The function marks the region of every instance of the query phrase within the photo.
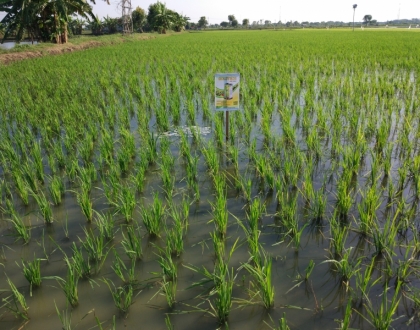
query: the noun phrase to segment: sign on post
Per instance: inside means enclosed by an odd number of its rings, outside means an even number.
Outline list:
[[[216,73],[215,76],[215,107],[216,111],[224,111],[239,110],[239,105],[240,73]]]

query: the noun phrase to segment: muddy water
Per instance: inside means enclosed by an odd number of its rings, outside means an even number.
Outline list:
[[[94,224],[87,224],[73,193],[74,187],[67,182],[67,191],[61,205],[53,207],[55,222],[48,227],[37,217],[37,207],[32,199],[29,206],[20,205],[16,198],[17,208],[27,224],[32,227],[32,238],[27,246],[11,237],[11,226],[4,218],[0,223],[3,272],[0,276],[1,282],[5,284],[5,273],[25,295],[29,308],[30,321],[22,322],[3,309],[0,321],[0,329],[20,329],[24,323],[24,329],[56,329],[62,327],[56,309],[60,311],[66,310],[74,328],[88,329],[96,326],[96,316],[108,329],[115,314],[117,329],[128,328],[165,329],[165,315],[168,314],[175,329],[196,329],[198,324],[202,330],[219,328],[216,319],[204,309],[212,311],[209,302],[199,296],[203,288],[188,289],[193,283],[202,279],[201,275],[190,270],[185,265],[214,269],[214,253],[209,233],[213,231],[210,201],[214,199],[211,179],[206,172],[206,166],[201,155],[198,166],[199,171],[200,201],[191,203],[189,221],[190,225],[184,241],[185,252],[176,260],[178,271],[177,304],[173,309],[168,309],[165,297],[158,293],[160,287],[155,274],[160,272],[154,245],[165,247],[164,236],[150,241],[143,227],[142,234],[143,259],[136,264],[136,277],[138,284],[133,303],[127,316],[119,315],[108,288],[103,282],[104,278],[112,280],[116,285],[122,284],[111,268],[114,255],[110,253],[100,272],[94,275],[91,280],[80,280],[78,285],[79,295],[79,305],[74,308],[67,307],[65,298],[58,281],[50,277],[66,278],[66,267],[63,260],[64,254],[71,255],[71,246],[74,241],[79,245],[85,236],[83,228],[97,232]],[[288,240],[284,241],[278,227],[275,215],[278,205],[275,193],[259,192],[257,175],[249,170],[253,183],[252,197],[259,195],[266,203],[267,211],[260,224],[261,233],[260,242],[273,259],[272,281],[275,288],[275,307],[268,314],[260,304],[247,305],[238,303],[250,299],[246,290],[250,288],[249,277],[244,270],[237,271],[249,258],[245,237],[236,219],[245,220],[246,204],[231,185],[228,190],[228,209],[230,213],[226,249],[230,249],[238,237],[240,244],[229,264],[237,273],[233,295],[236,300],[229,318],[229,329],[269,329],[277,324],[277,320],[285,314],[291,329],[332,329],[339,325],[333,320],[342,319],[349,292],[341,285],[330,264],[324,262],[329,256],[328,248],[330,243],[328,219],[332,212],[334,201],[334,183],[327,184],[328,198],[327,216],[320,224],[306,227],[301,240],[301,248],[297,253]],[[29,295],[29,287],[19,267],[21,260],[32,260],[34,256],[44,259],[41,266],[42,276],[51,278],[44,279],[41,287]],[[161,200],[165,200],[158,168],[152,165],[147,174],[145,193],[137,195],[137,204],[149,204],[155,191],[159,191]],[[183,193],[187,191],[184,160],[180,156],[175,163],[176,186],[173,196],[176,204],[181,202]],[[129,261],[121,248],[122,233],[126,222],[116,214],[116,236],[105,249],[115,247],[128,267]],[[313,183],[316,190],[322,186],[325,175],[330,174],[331,160],[324,156],[317,165]],[[112,211],[106,203],[100,181],[95,181],[91,196],[96,211]],[[357,254],[372,255],[371,246],[352,231],[347,241]],[[304,282],[294,288],[311,259],[317,264],[308,282]],[[359,187],[365,185],[370,161],[368,156],[357,178]],[[248,157],[243,148],[239,158],[241,174],[248,171]],[[220,152],[222,171],[233,173],[233,167]],[[304,209],[304,201],[298,198],[300,224],[307,222]],[[369,329],[368,323],[356,315],[352,327]],[[178,157],[178,136],[170,136],[173,156]],[[137,208],[132,222],[143,225]],[[372,292],[379,294],[383,289],[380,284],[372,288]],[[402,319],[395,327],[404,329],[405,323]],[[263,149],[263,142],[258,139],[257,150]],[[350,222],[358,215],[353,208]],[[3,299],[9,293],[1,291],[0,295]],[[256,138],[259,131],[255,130],[251,138]],[[202,138],[207,141],[212,137],[207,135]],[[401,308],[398,313],[407,313]],[[1,289],[8,289],[4,284]],[[67,238],[65,227],[69,234]],[[384,203],[380,211],[384,210]]]

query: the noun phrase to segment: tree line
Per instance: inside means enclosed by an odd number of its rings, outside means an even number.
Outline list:
[[[12,37],[17,41],[21,41],[26,34],[31,40],[45,41],[52,41],[58,43],[66,43],[70,35],[80,35],[85,27],[89,28],[93,34],[115,33],[121,30],[123,17],[113,18],[107,16],[101,21],[93,12],[92,6],[84,0],[0,0],[0,12],[6,12],[6,16],[0,21],[0,32],[3,36],[2,42],[6,39]],[[159,1],[149,6],[147,14],[144,9],[138,7],[132,12],[131,21],[134,30],[139,32],[150,31],[165,33],[170,29],[179,32],[183,30],[190,19],[168,8]],[[90,0],[93,4],[95,0]]]

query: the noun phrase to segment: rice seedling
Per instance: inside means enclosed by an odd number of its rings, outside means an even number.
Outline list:
[[[150,236],[159,236],[162,224],[164,220],[164,212],[165,208],[159,198],[158,192],[154,194],[153,204],[149,207],[145,206],[140,207],[140,213],[141,213],[144,225]]]
[[[135,157],[135,140],[133,134],[128,129],[120,128],[119,132],[120,134],[121,144],[126,153],[131,159]]]
[[[198,161],[198,157],[189,155],[188,157],[187,155],[187,168],[186,166],[187,172],[187,182],[189,186],[193,186],[197,181],[198,172],[197,167]]]
[[[84,138],[81,142],[78,147],[78,151],[84,163],[87,164],[90,160],[91,159],[94,148],[94,143],[93,138],[91,134],[87,133]]]
[[[166,237],[166,245],[171,254],[175,256],[180,256],[182,253],[184,249],[184,228],[182,223],[178,217],[178,221],[174,221],[174,223],[173,227],[169,229],[165,227]]]
[[[136,278],[135,273],[136,260],[134,259],[131,260],[131,264],[130,268],[127,269],[127,268],[122,260],[119,256],[115,249],[113,249],[115,260],[114,258],[113,264],[111,267],[114,271],[116,275],[120,278],[125,285],[133,285],[137,282]]]
[[[348,234],[348,227],[343,227],[339,222],[335,214],[330,221],[330,232],[331,234],[330,249],[332,256],[336,259],[340,257],[343,253],[345,250],[345,245]]]
[[[177,205],[171,204],[169,206],[169,214],[170,216],[173,220],[175,227],[179,229],[176,230],[181,230],[181,228],[184,233],[188,230],[189,222],[189,213],[190,205],[188,199],[184,196],[180,205],[176,206]]]
[[[64,258],[67,266],[67,276],[65,280],[59,277],[56,278],[58,282],[66,297],[67,302],[73,307],[75,307],[79,304],[78,285],[79,278],[79,274],[74,264],[72,264],[68,258]]]
[[[325,214],[326,206],[327,208],[327,199],[322,189],[314,193],[313,199],[312,199],[310,208],[311,214],[311,218],[316,221],[318,222],[322,220]]]
[[[168,314],[166,314],[165,321],[166,326],[168,330],[174,330],[173,326],[170,320],[170,318]]]
[[[379,256],[384,256],[390,263],[394,254],[395,238],[397,233],[398,227],[394,225],[395,221],[395,216],[393,220],[390,216],[386,220],[382,231],[376,223],[373,224],[372,233],[372,244],[374,248],[374,255]]]
[[[352,260],[351,255],[352,248],[349,248],[344,251],[340,260],[329,259],[322,262],[323,263],[331,263],[334,267],[333,269],[336,273],[339,278],[340,278],[340,282],[344,285],[348,287],[350,279],[357,273],[359,272],[362,260],[363,259],[359,258],[355,260]]]
[[[215,293],[216,297],[212,305],[210,301],[210,306],[213,311],[213,314],[217,317],[219,324],[226,324],[232,307],[232,294],[234,282],[235,277],[233,273],[233,268],[231,272],[227,271],[226,276],[222,278],[219,284]]]
[[[251,230],[256,229],[258,228],[258,224],[261,219],[263,212],[265,212],[265,205],[261,202],[260,198],[254,198],[254,200],[249,204],[249,208],[247,213],[247,217],[249,225],[251,229]]]
[[[62,148],[61,143],[52,143],[49,149],[51,150],[53,157],[57,164],[60,169],[64,169],[65,167],[66,161],[64,153]]]
[[[418,260],[414,258],[413,249],[408,246],[405,253],[403,259],[398,260],[397,266],[395,272],[396,276],[395,281],[395,285],[401,284],[401,286],[406,285],[409,281],[410,277],[416,276],[414,278],[418,276],[420,269]],[[411,251],[411,256],[410,254]]]
[[[252,180],[249,178],[248,178],[238,175],[237,179],[236,177],[237,183],[238,187],[239,186],[242,193],[242,196],[244,200],[248,203],[251,201],[252,193]],[[277,181],[276,179],[275,183],[275,185]]]
[[[7,277],[7,281],[10,287],[12,293],[9,297],[3,298],[4,306],[15,315],[16,318],[21,318],[28,321],[29,317],[28,311],[29,307],[27,305],[26,300],[23,294],[19,292],[19,291],[11,280],[6,276]]]
[[[117,159],[119,167],[120,170],[122,174],[126,174],[128,172],[131,159],[130,156],[129,152],[125,148],[122,148],[118,151],[117,155]]]
[[[28,205],[29,203],[29,187],[25,180],[22,177],[19,172],[15,172],[14,174],[13,172],[13,176],[15,183],[16,188],[19,195],[24,205]]]
[[[134,208],[135,210],[136,204],[135,195],[131,188],[126,186],[121,186],[120,190],[118,191],[114,205],[116,212],[122,215],[127,223],[128,223],[132,220],[133,216]]]
[[[71,330],[71,322],[72,314],[71,310],[70,313],[67,309],[60,312],[55,302],[54,302],[57,314],[57,315],[59,318],[62,326],[62,330]]]
[[[401,298],[398,298],[399,295],[400,285],[397,285],[390,302],[388,300],[387,293],[389,289],[386,285],[382,294],[382,297],[380,305],[376,310],[371,300],[364,304],[367,314],[369,318],[360,313],[358,314],[376,329],[381,330],[390,329],[392,322],[400,317],[393,317],[398,307],[398,304]]]
[[[260,296],[262,302],[266,309],[271,309],[274,305],[274,285],[272,285],[272,258],[266,254],[263,250],[261,253],[262,255],[259,263],[254,263],[252,266],[249,262],[244,264],[240,267],[247,270],[253,277],[255,282],[250,282],[251,288],[250,287],[251,296]]]
[[[38,205],[39,210],[44,220],[47,224],[52,224],[54,220],[50,203],[49,202],[46,197],[42,191],[38,191],[37,193],[33,192],[32,191],[32,195],[36,201]]]
[[[299,227],[299,222],[297,216],[297,194],[291,197],[287,194],[283,196],[283,200],[281,204],[281,209],[277,212],[277,216],[279,217],[281,222],[281,226],[283,230],[283,236],[291,239],[289,244],[293,243],[296,253],[300,247],[300,242],[303,232],[310,223],[305,223],[303,226]]]
[[[356,282],[356,288],[357,290],[355,300],[361,302],[368,300],[370,290],[375,284],[379,282],[381,278],[379,277],[375,280],[372,279],[375,263],[375,257],[370,262],[365,268],[363,273],[360,271],[355,274]]]
[[[14,233],[12,234],[18,239],[22,239],[24,243],[25,244],[26,244],[30,241],[31,237],[31,228],[30,226],[26,226],[22,219],[15,210],[11,201],[8,199],[6,202],[7,207],[7,211],[3,209],[3,212],[5,212],[9,213],[10,217],[10,219],[6,219],[12,224]]]
[[[134,173],[131,177],[131,182],[135,185],[137,192],[141,193],[142,191],[143,193],[145,177],[146,168],[145,164],[141,163],[140,163],[136,165],[135,174]]]
[[[60,204],[62,200],[62,196],[64,195],[65,189],[64,183],[61,177],[57,175],[52,176],[47,178],[50,180],[50,184],[48,187],[49,192],[52,200],[55,205],[59,205]]]
[[[224,176],[220,175],[216,175],[214,179],[216,191],[216,200],[214,203],[210,203],[212,207],[213,215],[213,219],[211,220],[215,225],[217,231],[221,237],[225,237],[227,231],[228,217],[228,213],[226,203],[227,203],[226,190],[226,185]]]
[[[37,258],[33,258],[35,259],[31,262],[29,261],[25,263],[22,259],[22,261],[23,273],[30,285],[30,294],[32,297],[32,289],[40,286],[42,281],[40,267],[41,259]]]
[[[154,164],[158,156],[157,151],[157,143],[158,137],[155,137],[153,132],[149,132],[146,137],[147,148],[146,151],[146,159],[148,160],[149,164]]]
[[[32,166],[28,163],[24,163],[21,167],[22,174],[25,180],[31,191],[36,192],[38,191],[38,180],[36,177],[36,175]]]
[[[358,204],[359,216],[359,230],[361,234],[365,235],[369,235],[375,222],[376,216],[376,211],[380,205],[380,195],[378,194],[377,187],[373,186],[363,195],[362,193],[362,201]]]
[[[406,180],[408,173],[408,168],[405,162],[401,167],[399,167],[397,171],[399,180],[398,183],[397,193],[400,195],[402,192],[404,188],[405,182],[406,184]]]
[[[129,308],[133,303],[133,295],[134,291],[132,285],[126,285],[122,287],[121,286],[117,287],[115,285],[112,281],[108,279],[104,279],[103,281],[108,287],[110,291],[115,305],[118,310],[121,314],[125,314],[128,312]]]
[[[350,298],[347,303],[346,308],[344,314],[344,316],[342,320],[335,320],[338,324],[339,322],[339,329],[342,330],[350,330],[352,311],[352,303]]]
[[[336,202],[336,209],[338,213],[341,217],[346,217],[350,210],[353,204],[352,191],[349,186],[349,179],[343,178],[345,176],[344,172],[342,177],[339,181],[337,185]]]
[[[176,280],[168,281],[164,276],[160,284],[161,285],[161,289],[166,298],[169,308],[171,308],[175,305],[176,301],[176,296],[177,282]]]
[[[88,189],[83,187],[85,187],[86,186],[82,186],[81,191],[77,192],[76,191],[76,196],[77,202],[81,208],[81,210],[87,221],[90,222],[92,221],[94,212],[93,208],[93,204],[90,198],[90,194]]]
[[[162,271],[161,275],[164,280],[169,281],[176,281],[177,279],[177,264],[173,261],[172,257],[171,252],[168,248],[164,249],[162,249],[156,246],[158,248],[159,252],[158,256],[158,260],[157,260],[160,266]]]
[[[109,242],[105,242],[105,238],[102,235],[96,236],[93,234],[92,230],[88,231],[86,228],[82,228],[85,234],[85,239],[84,241],[79,238],[79,240],[83,247],[86,251],[90,260],[99,263],[101,266],[105,260],[110,250],[106,251],[105,250]]]
[[[107,241],[109,241],[113,240],[115,236],[115,232],[114,228],[115,222],[113,215],[109,213],[102,214],[96,211],[95,212],[96,216],[95,218],[95,222],[99,231],[99,234],[104,237]]]
[[[163,184],[163,188],[168,198],[171,198],[175,184],[175,178],[171,172],[169,167],[164,162],[161,166],[161,175]]]
[[[77,173],[78,171],[78,177],[82,190],[87,190],[85,191],[91,192],[93,182],[97,180],[97,173],[95,167],[93,163],[89,162],[83,167],[79,167]]]
[[[142,255],[141,237],[140,233],[140,229],[139,227],[135,228],[134,226],[130,225],[129,224],[126,228],[126,233],[125,235],[123,230],[122,233],[123,238],[121,242],[121,244],[126,254],[130,259],[135,260],[141,259]]]
[[[74,241],[71,247],[72,251],[72,264],[74,268],[74,270],[79,278],[83,278],[84,279],[89,278],[96,272],[94,267],[96,266],[92,264],[91,263],[89,258],[85,259],[83,255],[83,251],[82,247],[77,247],[75,242]]]
[[[189,288],[200,287],[210,284],[210,288],[204,291],[210,296],[217,294],[219,288],[221,284],[226,281],[226,279],[229,275],[229,269],[228,265],[233,254],[238,247],[239,238],[235,241],[226,257],[225,254],[224,243],[221,239],[217,233],[212,233],[211,235],[215,249],[216,258],[216,262],[214,268],[212,272],[207,269],[203,266],[201,268],[196,266],[188,265],[183,266],[205,277],[198,281],[193,283]]]
[[[283,317],[279,319],[279,324],[277,328],[275,329],[278,330],[290,330],[290,328],[287,324],[286,315],[286,313],[283,313]]]
[[[215,254],[215,259],[219,264],[223,264],[225,260],[225,243],[216,232],[211,232],[210,235],[212,239],[213,242],[213,246]]]
[[[43,167],[41,151],[41,147],[40,142],[37,142],[33,144],[31,153],[33,158],[33,163],[38,181],[42,183],[44,183],[44,171]]]

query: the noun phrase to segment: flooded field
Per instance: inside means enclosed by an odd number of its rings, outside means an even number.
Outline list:
[[[420,166],[419,33],[392,31],[250,31],[185,34],[21,62],[2,68],[0,75],[0,176],[1,198],[0,239],[0,329],[104,328],[191,329],[285,329],[358,329],[417,328],[420,309],[419,272],[420,242],[418,204],[420,196]],[[241,110],[229,113],[229,137],[225,136],[225,113],[214,111],[214,74],[222,72],[241,73]]]

